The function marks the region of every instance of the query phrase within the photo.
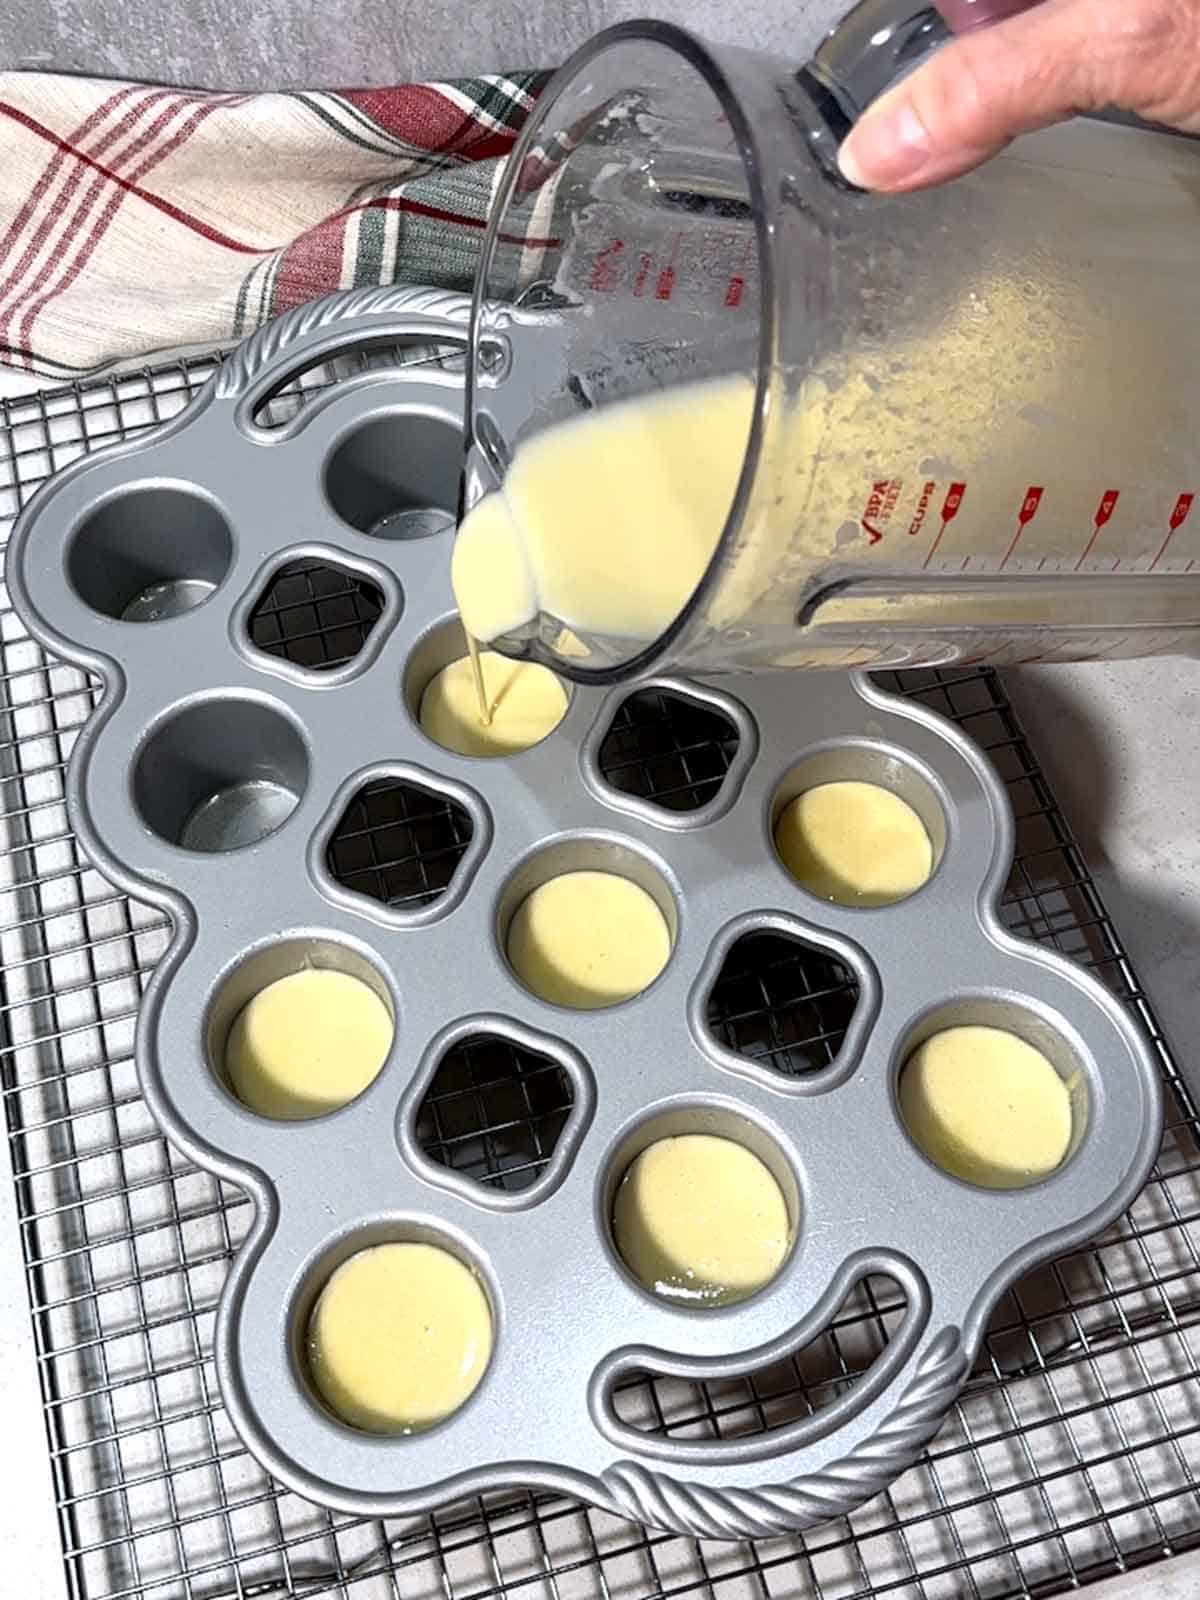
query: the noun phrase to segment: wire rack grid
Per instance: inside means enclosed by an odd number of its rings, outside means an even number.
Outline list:
[[[115,891],[82,856],[63,807],[65,762],[95,700],[92,684],[30,642],[5,598],[0,609],[0,826],[0,1078],[68,1587],[77,1600],[217,1600],[332,1595],[365,1600],[648,1600],[652,1597],[977,1600],[1057,1594],[1200,1544],[1200,1328],[1197,1111],[999,682],[990,672],[916,673],[887,683],[949,715],[987,750],[1007,783],[1018,820],[1018,856],[1003,906],[1008,925],[1090,965],[1147,1027],[1158,1048],[1170,1111],[1160,1158],[1142,1197],[1106,1236],[1026,1278],[997,1308],[978,1366],[951,1419],[920,1462],[860,1512],[803,1539],[714,1545],[660,1535],[561,1499],[519,1493],[461,1504],[431,1517],[396,1523],[337,1516],[278,1487],[244,1453],[221,1408],[210,1355],[215,1312],[228,1264],[250,1221],[244,1195],[189,1165],[159,1134],[139,1096],[131,1051],[139,996],[169,937],[160,915]],[[0,534],[39,484],[74,457],[177,413],[215,367],[210,356],[11,401],[0,407]],[[865,1284],[822,1337],[783,1370],[680,1394],[643,1381],[629,1399],[645,1427],[694,1432],[753,1431],[840,1393],[886,1339],[899,1308],[886,1280]],[[430,1150],[483,1181],[529,1183],[546,1159],[563,1112],[557,1078],[485,1052],[455,1065],[426,1110]],[[759,1051],[785,1072],[823,1065],[846,1019],[845,974],[806,966],[804,952],[746,950],[727,974],[727,1010],[712,1022],[736,1048]],[[721,760],[721,729],[662,728],[641,705],[618,727],[613,759],[634,792],[705,790]],[[310,391],[358,369],[348,362],[312,372],[273,403],[277,420],[294,414]],[[314,608],[299,606],[305,651],[313,650]]]
[[[251,640],[259,649],[312,671],[331,671],[357,657],[383,610],[383,595],[369,580],[312,558],[288,563],[276,571],[247,621]]]

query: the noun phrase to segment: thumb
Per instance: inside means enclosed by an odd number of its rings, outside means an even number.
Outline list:
[[[956,39],[870,107],[846,139],[838,156],[843,174],[858,187],[894,191],[921,188],[959,176],[998,153],[1014,136],[1048,126],[1075,113],[1113,105],[1183,128],[1200,129],[1200,0],[1046,0],[1031,11]]]

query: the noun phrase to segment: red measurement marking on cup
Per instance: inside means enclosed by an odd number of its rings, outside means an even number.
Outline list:
[[[1000,564],[1000,570],[1003,570],[1014,553],[1027,527],[1037,514],[1044,494],[1044,486],[1030,486],[1027,490],[1019,513],[1016,531]]]
[[[594,292],[607,292],[614,286],[625,247],[624,240],[615,237],[611,242],[596,254],[593,260],[589,286]]]
[[[919,534],[926,520],[930,504],[936,489],[936,481],[927,481],[924,485],[918,502],[914,516],[907,530],[909,536],[915,536]]]
[[[940,545],[948,527],[960,510],[967,487],[966,483],[956,482],[950,484],[940,512],[941,527],[923,562],[923,568],[928,568]]]
[[[669,301],[674,291],[677,277],[676,263],[681,239],[681,235],[677,233],[672,241],[671,254],[667,265],[658,275],[655,288],[655,298],[661,301]]]
[[[1195,499],[1195,493],[1181,493],[1177,501],[1168,526],[1168,532],[1159,550],[1151,563],[1149,571],[1153,571],[1165,555],[1174,536],[1187,520],[1192,510]]]
[[[897,505],[904,481],[896,479],[875,480],[860,522],[872,546],[884,539],[887,525]]]
[[[642,252],[639,258],[638,266],[631,292],[636,299],[643,296],[649,278],[653,268],[653,257],[647,252]]]
[[[1104,494],[1095,514],[1092,533],[1075,566],[1075,571],[1079,571],[1091,553],[1104,527],[1112,517],[1120,498],[1121,490],[1109,489]]]
[[[736,309],[741,303],[745,293],[747,269],[752,265],[751,261],[753,241],[742,235],[730,234],[726,248],[727,254],[734,256],[736,246],[736,258],[731,261],[731,273],[726,287],[723,304],[726,309]]]

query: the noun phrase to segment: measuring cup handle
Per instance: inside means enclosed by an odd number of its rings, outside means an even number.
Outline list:
[[[809,64],[797,75],[826,125],[825,137],[811,140],[819,155],[833,157],[833,151],[871,102],[918,66],[952,37],[999,21],[1040,4],[1043,0],[908,0],[906,5],[893,0],[860,0],[829,33]],[[826,149],[830,134],[834,145]]]

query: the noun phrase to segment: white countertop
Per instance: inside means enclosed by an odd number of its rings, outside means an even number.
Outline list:
[[[1003,675],[1010,696],[1095,877],[1103,898],[1186,1075],[1200,1090],[1200,1055],[1195,1042],[1200,1033],[1200,661],[1166,657],[1144,661],[1023,668]]]

